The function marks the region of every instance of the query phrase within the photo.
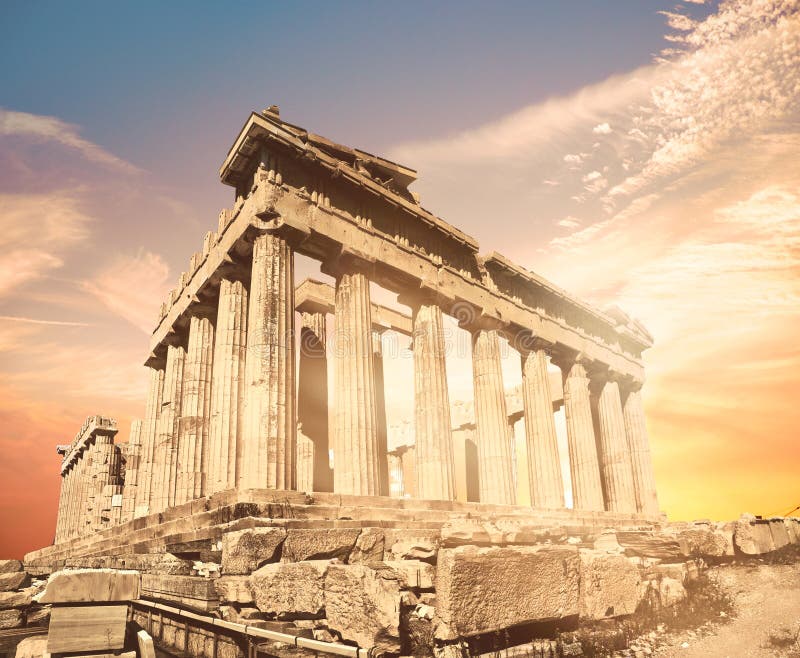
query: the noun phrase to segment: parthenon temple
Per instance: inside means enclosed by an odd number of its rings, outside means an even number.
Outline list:
[[[618,310],[602,313],[497,253],[479,255],[477,241],[424,209],[408,189],[416,172],[391,161],[332,142],[283,121],[275,110],[251,114],[222,165],[220,179],[235,189],[235,206],[220,213],[217,232],[210,231],[161,309],[146,362],[150,381],[144,418],[132,427],[120,521],[130,520],[226,490],[267,489],[382,496],[389,495],[386,424],[379,333],[389,327],[413,337],[416,497],[447,502],[456,498],[453,439],[446,374],[443,314],[451,314],[471,335],[479,502],[515,505],[513,461],[498,345],[501,335],[520,353],[531,506],[538,508],[564,508],[564,495],[548,377],[548,360],[561,368],[574,508],[584,510],[659,515],[642,404],[642,351],[652,344],[647,330]],[[99,478],[81,451],[110,453],[112,434],[98,425],[91,436],[79,435],[64,455],[64,500],[72,503],[71,482]],[[323,271],[335,277],[335,289],[310,279],[295,289],[294,254],[317,258]],[[395,293],[411,310],[411,317],[371,303],[370,284],[374,282]],[[59,538],[97,528],[95,522],[79,526],[59,522]],[[332,427],[328,426],[327,362],[334,371]],[[105,486],[123,489],[109,456]],[[334,317],[333,354],[328,355],[326,315]],[[96,510],[102,491],[77,504]],[[299,340],[295,340],[295,311],[299,312]],[[69,514],[65,504],[58,521]]]
[[[431,628],[423,655],[522,624],[577,618],[600,619],[632,613],[644,595],[643,579],[660,588],[651,563],[622,556],[625,540],[637,551],[667,526],[658,504],[643,406],[643,352],[653,344],[647,329],[616,307],[600,311],[498,253],[481,254],[476,240],[425,209],[410,188],[417,172],[395,162],[330,141],[283,120],[275,106],[249,116],[220,167],[220,179],[235,190],[233,207],[224,210],[161,307],[145,361],[149,383],[142,418],[133,421],[128,442],[116,444],[117,424],[110,416],[90,415],[71,443],[59,446],[62,479],[54,544],[25,555],[26,572],[41,575],[97,566],[138,572],[129,599],[134,619],[169,650],[217,658],[220,625],[231,638],[258,635],[319,651],[362,658],[378,653],[412,655],[410,622]],[[400,425],[386,422],[397,384],[387,376],[386,333],[408,340],[412,410]],[[453,394],[452,328],[464,342],[457,370],[472,376]],[[206,640],[213,631],[214,646],[188,651],[189,636]],[[296,260],[321,274],[295,278]],[[224,658],[244,658],[243,645],[234,643]],[[297,635],[268,630],[273,622]],[[61,628],[53,617],[50,638]],[[508,384],[509,366],[519,378]]]

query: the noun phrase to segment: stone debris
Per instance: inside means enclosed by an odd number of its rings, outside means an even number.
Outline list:
[[[397,653],[400,648],[400,586],[395,573],[390,569],[374,569],[370,566],[362,564],[352,565],[330,564],[324,582],[326,615],[328,626],[339,633],[345,639],[353,641],[364,647],[374,647],[379,651]]]
[[[16,648],[15,658],[50,658],[50,654],[47,650],[47,635],[37,635],[22,639],[19,643]]]
[[[380,561],[384,559],[385,545],[385,534],[382,528],[363,528],[360,533],[353,549],[349,557],[349,563],[370,562]]]
[[[279,554],[279,550],[287,536],[285,528],[277,527],[262,527],[226,533],[222,536],[222,573],[226,575],[248,574],[269,562],[277,561]]]
[[[612,555],[599,551],[592,551],[580,549],[579,553],[580,559],[580,590],[579,615],[584,619],[595,620],[633,614],[636,610],[645,592],[640,571],[629,559],[621,555]]]
[[[283,545],[282,560],[292,562],[297,562],[307,560],[328,560],[337,558],[345,562],[349,557],[361,533],[359,528],[325,528],[323,529],[288,529],[286,535],[286,539]]]
[[[23,565],[21,561],[13,559],[5,559],[0,561],[0,574],[13,573],[19,572],[23,571]]]
[[[280,619],[309,618],[321,616],[325,607],[324,592],[325,577],[331,561],[325,560],[310,560],[301,562],[268,564],[255,571],[250,578],[255,603],[259,610],[276,616]]]
[[[17,590],[29,586],[31,582],[30,575],[25,572],[11,572],[0,574],[0,592],[7,592]]]

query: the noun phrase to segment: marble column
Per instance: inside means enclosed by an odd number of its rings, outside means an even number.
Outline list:
[[[623,407],[623,412],[626,435],[631,454],[631,460],[636,499],[637,511],[650,517],[657,517],[660,511],[658,502],[650,448],[644,413],[640,385],[628,390]]]
[[[313,491],[328,492],[333,491],[333,476],[330,466],[329,452],[328,403],[326,314],[321,308],[301,311],[300,349],[298,379],[298,489],[302,491]]]
[[[631,455],[627,440],[618,382],[614,379],[608,379],[603,371],[591,385],[596,397],[598,428],[598,455],[607,511],[627,513],[636,513],[636,501],[631,463]]]
[[[522,391],[528,462],[527,466],[530,491],[531,506],[535,508],[564,508],[564,494],[551,393],[547,368],[547,356],[543,345],[537,345],[521,352],[522,378]]]
[[[82,450],[82,455],[79,460],[80,476],[79,496],[76,523],[76,535],[79,536],[86,534],[90,518],[90,496],[93,470],[93,455],[88,446]]]
[[[296,419],[294,402],[295,388],[294,298],[293,253],[287,241],[277,234],[263,233],[254,240],[248,321],[245,374],[246,379],[245,420],[243,440],[243,471],[240,487],[247,488],[295,489]]]
[[[141,472],[142,426],[142,419],[132,419],[128,448],[123,494],[123,507],[121,513],[121,521],[126,522],[134,518],[135,505]]]
[[[480,503],[515,504],[513,468],[509,436],[506,404],[502,375],[498,335],[495,329],[476,329],[472,335],[472,356],[476,434],[478,447]]]
[[[154,465],[157,428],[161,410],[165,371],[163,368],[151,368],[145,411],[145,415],[142,425],[142,437],[141,464],[139,478],[139,485],[137,489],[134,513],[135,517],[145,516],[149,513],[153,499],[153,480],[155,476]]]
[[[66,508],[66,504],[68,493],[68,479],[69,471],[62,473],[60,486],[56,526],[54,543],[59,543],[62,539],[63,531],[65,523]]]
[[[185,363],[181,405],[181,413],[178,424],[178,460],[175,505],[182,504],[205,495],[208,461],[208,440],[210,416],[212,368],[214,341],[214,327],[210,318],[196,315],[190,318],[189,336]]]
[[[415,450],[418,497],[422,499],[455,500],[455,480],[453,446],[450,412],[450,405],[446,374],[445,345],[442,312],[439,306],[434,303],[423,303],[413,309],[414,398],[415,406]]]
[[[564,385],[564,401],[573,495],[573,508],[581,510],[604,511],[604,502],[592,415],[589,388],[589,382],[584,365],[580,360],[565,362],[561,365]]]
[[[371,304],[368,276],[354,263],[350,263],[337,276],[335,295],[336,340],[334,353],[335,409],[333,435],[334,465],[334,489],[337,493],[374,496],[380,494],[380,479],[378,429],[376,414],[376,390],[372,338]]]
[[[242,474],[243,447],[242,443],[245,384],[245,363],[247,332],[248,293],[242,282],[237,280],[223,279],[220,284],[218,310],[213,360],[209,439],[208,495],[235,488]]]
[[[379,474],[379,495],[389,496],[388,449],[388,439],[385,400],[385,389],[383,355],[381,332],[373,330],[372,338],[373,367],[375,386],[375,402],[377,437],[377,454]]]
[[[161,408],[157,428],[154,469],[156,477],[153,482],[155,499],[150,512],[160,512],[174,505],[177,468],[177,452],[178,422],[181,412],[184,367],[186,356],[186,349],[179,345],[168,345]]]

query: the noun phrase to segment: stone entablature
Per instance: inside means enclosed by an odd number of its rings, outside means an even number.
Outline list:
[[[104,436],[114,437],[118,431],[116,419],[99,415],[92,415],[86,419],[70,444],[66,446],[59,446],[58,453],[63,455],[61,470],[63,474],[66,469],[75,461],[86,448],[91,439],[101,435]]]
[[[259,230],[272,229],[295,236],[295,251],[326,262],[338,254],[353,253],[370,262],[373,280],[398,293],[421,289],[436,293],[444,310],[461,320],[493,322],[511,336],[532,334],[567,352],[578,353],[640,383],[644,380],[640,353],[652,345],[652,338],[638,324],[602,313],[496,253],[479,257],[477,242],[430,213],[405,196],[379,184],[362,169],[330,155],[312,141],[302,141],[302,133],[271,115],[251,115],[221,170],[222,181],[237,188],[237,201],[232,210],[221,211],[218,232],[205,235],[203,250],[192,257],[189,271],[182,274],[177,288],[171,292],[152,337],[149,364],[164,358],[166,347],[177,328],[186,327],[193,308],[216,296],[222,266],[249,261],[249,241]]]

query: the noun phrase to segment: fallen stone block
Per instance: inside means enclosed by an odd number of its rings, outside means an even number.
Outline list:
[[[406,589],[431,589],[434,587],[435,575],[435,567],[429,563],[417,560],[395,560],[385,562],[386,567],[393,569],[397,574],[401,588]]]
[[[26,622],[27,626],[47,626],[49,623],[51,608],[50,605],[28,610],[26,614]]]
[[[78,606],[60,606],[52,608],[48,636],[47,650],[51,653],[71,653],[101,651],[114,651],[124,647],[128,607],[124,604],[110,605]]]
[[[153,640],[146,630],[143,629],[137,632],[137,641],[139,652],[139,658],[156,658],[156,654]]]
[[[50,654],[47,650],[47,635],[45,634],[28,637],[24,638],[17,644],[15,658],[49,658]]]
[[[100,602],[127,601],[138,599],[140,592],[140,575],[138,571],[105,569],[77,569],[56,572],[49,577],[44,592],[35,599],[40,603],[77,603]]]
[[[29,606],[32,601],[33,588],[26,588],[25,590],[17,591],[0,592],[0,610],[15,608],[21,608]]]
[[[249,574],[268,562],[276,561],[279,557],[278,550],[286,538],[286,529],[279,527],[260,527],[225,533],[222,537],[222,572],[227,575],[242,574]]]
[[[734,542],[737,549],[741,552],[747,555],[757,555],[770,552],[775,549],[769,522],[756,519],[749,515],[744,515],[735,523],[734,536]]]
[[[373,562],[383,560],[385,548],[385,535],[383,529],[369,527],[361,530],[352,552],[349,557],[349,563]]]
[[[223,576],[213,581],[214,586],[220,600],[229,603],[247,604],[254,602],[254,597],[249,576]]]
[[[321,617],[325,607],[324,590],[324,580],[330,561],[324,560],[310,560],[312,561],[278,563],[265,565],[251,575],[251,585],[256,606],[263,612],[274,614],[280,619],[309,618]]]
[[[154,598],[172,601],[202,610],[214,610],[218,604],[218,597],[213,580],[200,577],[188,576],[178,576],[151,574],[143,574],[141,586],[142,594]]]
[[[386,531],[385,560],[403,560],[407,559],[422,560],[434,559],[441,543],[439,531],[434,530],[426,531],[410,531],[394,529]]]
[[[360,528],[325,528],[321,529],[287,529],[286,539],[283,545],[282,560],[290,562],[297,562],[307,560],[327,560],[337,558],[343,561],[347,561],[361,532]]]
[[[784,518],[783,521],[787,531],[787,535],[789,539],[790,543],[796,544],[800,542],[800,526],[794,519],[790,518]]]
[[[324,582],[324,597],[328,627],[340,633],[344,639],[354,641],[364,648],[373,648],[379,653],[398,653],[400,649],[399,630],[401,598],[399,582],[394,571],[390,569],[375,569],[363,564],[350,565],[330,564]]]
[[[769,520],[769,527],[772,539],[774,550],[777,550],[784,547],[790,543],[790,539],[783,519],[775,518]]]
[[[735,555],[733,539],[734,532],[732,524],[693,524],[675,531],[675,537],[679,544],[681,552],[684,556],[695,557],[722,557]]]
[[[634,614],[647,589],[643,584],[639,568],[624,556],[608,554],[600,551],[579,550],[581,562],[579,596],[579,616],[584,619],[596,620]]]
[[[439,551],[436,580],[436,608],[435,631],[437,640],[448,640],[502,629],[524,623],[557,619],[578,614],[579,606],[579,583],[580,561],[575,547],[528,547],[482,548],[464,546]]]
[[[22,572],[9,572],[7,573],[0,573],[0,592],[16,590],[24,588],[30,585],[31,580],[29,574]]]
[[[14,559],[9,559],[5,560],[0,560],[0,574],[19,572],[23,571],[23,565],[21,561]]]
[[[666,561],[680,561],[684,558],[677,540],[667,535],[658,535],[648,531],[618,531],[616,534],[618,543],[622,546],[626,555],[632,556],[656,558]]]
[[[8,610],[0,610],[0,629],[12,629],[21,627],[24,623],[24,616],[21,610],[15,609],[10,609]]]

